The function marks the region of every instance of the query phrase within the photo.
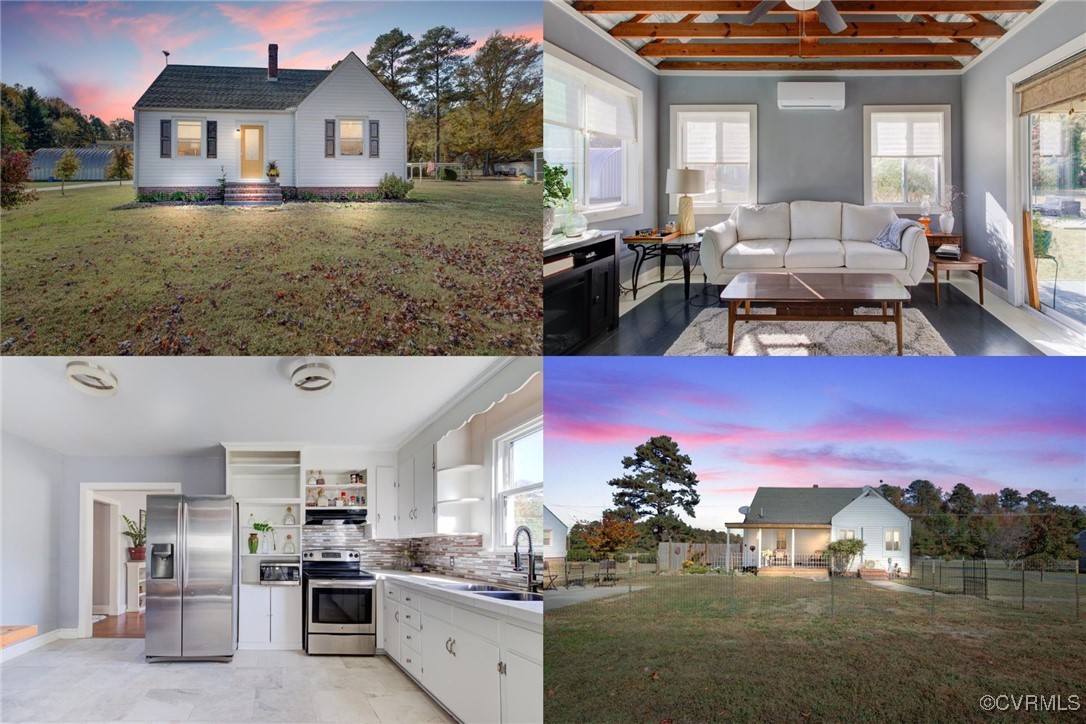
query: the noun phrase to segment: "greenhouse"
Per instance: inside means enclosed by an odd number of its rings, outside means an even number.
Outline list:
[[[80,161],[80,167],[71,181],[107,181],[106,172],[114,151],[113,147],[91,147],[74,149],[46,148],[35,151],[32,156],[32,165],[30,177],[31,181],[55,181],[55,167],[57,162],[66,151],[71,150]]]

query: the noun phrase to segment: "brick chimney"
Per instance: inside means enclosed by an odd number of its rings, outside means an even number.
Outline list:
[[[277,81],[279,69],[278,66],[278,44],[269,44],[268,49],[268,81]]]

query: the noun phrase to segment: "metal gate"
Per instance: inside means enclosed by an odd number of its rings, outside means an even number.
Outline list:
[[[963,594],[976,596],[987,599],[987,567],[985,558],[962,559],[962,572]]]

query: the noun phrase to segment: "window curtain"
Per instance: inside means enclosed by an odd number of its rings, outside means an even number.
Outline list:
[[[582,124],[584,101],[584,84],[568,65],[545,56],[544,61],[544,121],[568,127],[579,128]]]
[[[1020,114],[1024,116],[1045,111],[1058,111],[1065,110],[1073,103],[1082,103],[1082,107],[1076,110],[1086,111],[1086,51],[1076,55],[1064,62],[1016,85],[1015,89],[1020,100]]]

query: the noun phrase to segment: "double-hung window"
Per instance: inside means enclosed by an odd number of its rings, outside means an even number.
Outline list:
[[[889,205],[904,213],[918,213],[926,196],[933,208],[943,202],[943,189],[951,180],[951,106],[864,106],[865,126],[865,203]]]
[[[203,153],[202,149],[203,143],[203,121],[177,120],[177,157],[201,157]]]
[[[339,148],[341,156],[358,156],[363,155],[364,143],[364,134],[365,122],[361,120],[350,120],[344,119],[339,121],[340,135]]]
[[[642,124],[642,94],[640,90],[583,62],[558,48],[547,45],[544,60],[544,157],[549,165],[565,167],[568,173],[567,182],[572,187],[573,197],[589,220],[596,221],[640,214],[643,207],[643,191],[641,187],[641,162],[639,136]]]
[[[729,214],[737,205],[757,203],[757,106],[691,106],[675,105],[670,108],[672,136],[670,168],[700,169],[705,172],[705,191],[692,196],[695,209],[704,212]],[[670,196],[670,214],[678,212],[678,194]]]
[[[494,530],[496,547],[512,547],[514,532],[520,526],[527,526],[531,532],[534,544],[540,545],[544,539],[543,532],[543,425],[542,417],[508,432],[495,440],[495,492],[494,499],[496,526]]]
[[[885,551],[892,552],[900,552],[902,549],[902,530],[898,528],[888,528],[885,532]]]
[[[838,536],[838,540],[848,540],[856,538],[855,529],[840,529]]]

